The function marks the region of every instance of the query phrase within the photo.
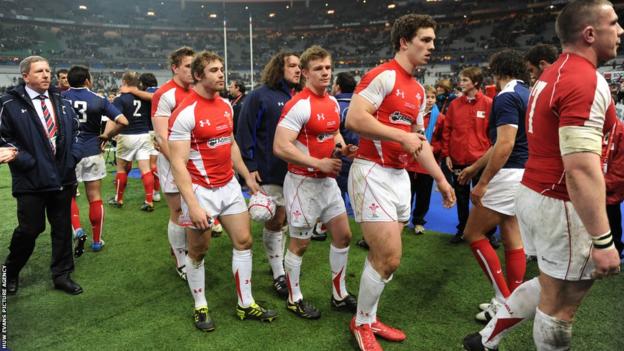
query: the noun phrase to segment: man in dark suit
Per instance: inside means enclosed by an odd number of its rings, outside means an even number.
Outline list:
[[[26,263],[34,250],[36,238],[44,231],[46,214],[51,227],[52,250],[51,271],[55,288],[74,295],[82,293],[82,288],[70,278],[70,274],[74,268],[72,253],[72,231],[70,221],[70,208],[71,198],[76,187],[75,166],[81,157],[81,152],[75,143],[78,132],[78,120],[73,108],[66,100],[62,100],[58,88],[50,87],[51,73],[47,60],[39,56],[31,56],[24,59],[19,66],[24,82],[12,89],[0,98],[0,147],[13,147],[17,153],[9,163],[12,179],[12,192],[17,201],[17,213],[18,225],[14,230],[5,264],[7,277],[7,293],[13,295],[17,293],[19,273]]]

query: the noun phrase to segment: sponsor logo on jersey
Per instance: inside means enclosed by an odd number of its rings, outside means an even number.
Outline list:
[[[220,137],[212,138],[208,140],[207,145],[209,148],[213,148],[213,149],[223,145],[229,144],[231,143],[231,139],[230,135],[225,137]]]
[[[317,136],[317,141],[322,143],[334,137],[332,133],[322,133]]]
[[[217,132],[218,131],[220,131],[228,129],[229,125],[225,124],[221,124],[216,127]]]
[[[485,111],[477,111],[476,113],[476,117],[479,118],[485,118]]]
[[[337,122],[333,120],[328,122],[327,121],[327,126],[330,127],[336,125]]]
[[[404,115],[400,112],[398,111],[394,111],[390,116],[390,122],[394,124],[398,124],[411,126],[412,124],[412,119],[408,116]]]

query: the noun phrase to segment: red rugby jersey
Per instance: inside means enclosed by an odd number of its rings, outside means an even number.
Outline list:
[[[151,117],[159,116],[162,117],[170,117],[174,110],[183,99],[190,94],[191,89],[185,89],[179,85],[172,79],[168,81],[155,92],[152,98],[151,111]]]
[[[529,155],[522,182],[526,186],[546,196],[568,201],[570,199],[565,185],[565,174],[559,141],[559,128],[567,126],[585,126],[603,129],[603,134],[610,129],[617,119],[608,83],[591,62],[580,56],[569,53],[563,53],[554,64],[545,70],[531,90],[525,121],[528,141]]]
[[[377,110],[375,116],[380,123],[411,133],[413,124],[423,124],[423,117],[426,105],[426,95],[423,87],[412,75],[400,66],[394,59],[373,69],[364,76],[356,88],[355,93],[361,96],[374,105]],[[361,135],[357,157],[375,162],[385,167],[398,168],[405,168],[413,157],[405,152],[399,142],[371,139]]]
[[[213,99],[207,99],[199,95],[194,90],[178,106],[169,120],[169,140],[175,141],[180,140],[190,140],[191,148],[187,168],[191,176],[193,183],[208,188],[221,187],[228,183],[234,175],[231,155],[233,124],[233,111],[229,102],[218,96]]]
[[[326,93],[320,97],[308,88],[304,89],[287,102],[284,108],[278,125],[299,133],[295,143],[296,147],[306,154],[319,159],[331,157],[335,146],[334,138],[340,127],[340,109],[338,103],[334,97]],[[289,163],[288,170],[292,173],[311,177],[320,178],[329,176],[328,174],[321,172],[316,169]]]

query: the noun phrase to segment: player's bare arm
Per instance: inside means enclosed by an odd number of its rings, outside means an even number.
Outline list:
[[[500,170],[504,166],[512,152],[515,142],[517,131],[517,127],[513,125],[502,125],[497,128],[497,136],[495,145],[490,148],[486,154],[486,155],[490,155],[484,170],[477,185],[473,189],[471,193],[471,199],[474,205],[481,206],[481,200],[485,194],[488,185],[491,180]],[[485,155],[479,159],[483,159]]]
[[[129,125],[128,119],[122,113],[114,118],[114,121],[108,120],[106,124],[104,132],[103,132],[100,137],[103,141],[107,141],[115,136],[125,127]]]
[[[422,151],[414,155],[414,157],[422,167],[426,169],[429,174],[433,177],[443,197],[443,203],[444,207],[449,208],[455,204],[456,200],[455,193],[451,185],[449,184],[439,166],[433,154],[431,147],[426,140],[421,142],[422,147]],[[412,130],[416,130],[419,126],[414,124]],[[415,131],[415,133],[405,133],[408,134],[412,134],[416,135]]]
[[[417,133],[407,133],[401,130],[380,123],[374,115],[376,112],[374,105],[364,98],[355,93],[352,98],[346,119],[346,127],[363,136],[373,139],[389,140],[399,142],[408,153],[412,154],[421,149],[423,144],[422,138]]]
[[[194,227],[200,230],[208,230],[210,226],[208,219],[210,215],[201,207],[194,194],[192,184],[191,177],[186,166],[190,152],[190,141],[186,140],[180,141],[168,141],[168,148],[171,153],[171,157],[170,162],[175,181],[181,195],[188,206],[190,218]]]
[[[278,126],[274,139],[273,150],[274,154],[286,161],[295,164],[317,169],[323,173],[336,174],[341,170],[341,163],[340,159],[328,158],[319,159],[305,154],[296,147],[294,143],[299,133],[283,127]]]
[[[120,89],[120,93],[129,93],[137,97],[142,100],[147,101],[151,101],[154,94],[154,93],[147,92],[139,89],[135,86],[122,86]]]
[[[167,141],[168,135],[168,124],[169,120],[168,116],[152,116],[152,122],[155,133],[155,138],[157,143],[160,148],[160,151],[166,159],[170,161],[170,157],[169,146]]]

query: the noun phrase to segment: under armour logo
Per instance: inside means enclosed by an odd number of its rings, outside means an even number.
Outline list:
[[[316,115],[317,119],[318,120],[325,120],[325,117],[323,113],[320,113]]]
[[[248,279],[247,279],[242,283],[245,285],[249,285],[251,281]]]
[[[227,111],[225,111],[224,114],[224,116],[229,118],[230,117],[230,113]]]
[[[203,129],[204,125],[210,126],[211,125],[209,120],[205,119],[207,120],[201,120],[199,121],[200,127],[202,127]]]
[[[401,96],[399,97],[404,98],[404,92],[399,89],[397,89],[396,94],[395,92],[396,96]]]
[[[284,102],[278,102],[277,104],[278,106],[282,106],[283,107],[284,106]]]
[[[420,93],[417,93],[416,97],[418,100],[422,100],[420,99],[422,98]]]
[[[194,294],[198,294],[202,293],[202,288],[197,288],[199,289],[193,289],[193,292]]]
[[[27,112],[27,109],[21,109],[21,111],[23,114]]]

